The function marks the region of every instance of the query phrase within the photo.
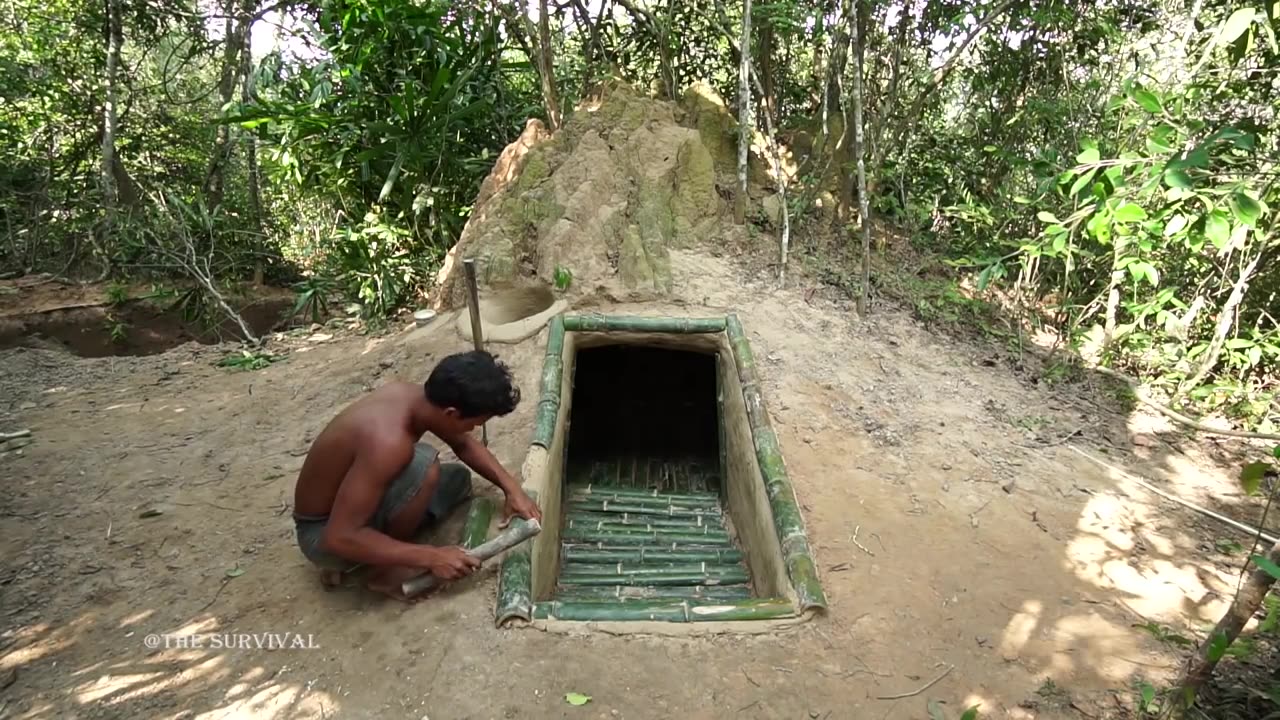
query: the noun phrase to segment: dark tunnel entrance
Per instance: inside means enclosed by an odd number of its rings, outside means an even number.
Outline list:
[[[569,484],[592,483],[670,492],[719,491],[720,451],[717,393],[717,360],[714,354],[658,347],[621,344],[578,349],[573,384],[572,415],[569,430],[567,463]]]

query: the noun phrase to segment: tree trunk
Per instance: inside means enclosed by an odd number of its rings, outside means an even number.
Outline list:
[[[561,119],[554,72],[553,51],[551,44],[550,21],[550,14],[547,0],[539,0],[539,18],[538,22],[539,44],[539,64],[543,97],[548,116],[549,128],[553,132],[561,126]]]
[[[260,243],[265,240],[260,187],[260,179],[256,138],[253,131],[243,133],[243,148],[246,167],[246,179],[249,202],[250,221],[252,229],[257,234]],[[240,23],[241,27],[240,76],[242,81],[241,90],[241,102],[246,105],[252,103],[254,94],[253,81],[252,35],[253,16],[256,10],[257,0],[244,0]],[[264,269],[260,253],[256,253],[253,282],[260,287],[264,282]]]
[[[1194,697],[1211,677],[1224,652],[1237,638],[1245,626],[1260,608],[1267,593],[1277,580],[1267,571],[1255,566],[1245,582],[1236,595],[1230,607],[1200,646],[1195,656],[1188,661],[1183,677],[1178,684],[1180,691],[1174,697],[1185,699]],[[1280,542],[1269,550],[1268,557],[1272,563],[1280,564]]]
[[[110,256],[108,246],[114,227],[118,205],[117,162],[115,145],[117,130],[117,94],[123,42],[123,30],[121,0],[106,0],[106,60],[104,78],[103,128],[101,144],[101,161],[100,180],[105,214],[102,230],[95,240],[96,248],[104,265],[102,279],[110,273]]]
[[[739,224],[744,224],[748,195],[748,164],[752,125],[752,111],[750,75],[751,69],[751,0],[744,0],[743,9],[742,31],[740,43],[739,111],[738,190],[734,208],[735,221]]]
[[[222,107],[226,107],[234,97],[240,66],[238,58],[242,45],[241,34],[245,30],[237,20],[236,0],[226,0],[223,8],[226,16],[224,27],[224,50],[219,82],[219,95]],[[231,129],[228,123],[218,123],[215,130],[215,139],[202,189],[207,207],[211,211],[221,205],[224,195],[224,173],[232,152]]]
[[[1237,310],[1244,298],[1254,273],[1265,251],[1265,249],[1242,269],[1238,278],[1234,284],[1231,292],[1218,317],[1213,338],[1196,373],[1181,384],[1176,395],[1180,397],[1195,388],[1214,368],[1237,314]]]
[[[766,21],[758,27],[759,42],[757,57],[755,62],[763,90],[762,101],[765,105],[766,112],[776,117],[775,94],[775,83],[772,58],[774,51],[774,30],[771,22]]]
[[[910,128],[914,127],[928,99],[947,78],[971,43],[1002,14],[1012,6],[1016,0],[1005,0],[994,8],[976,25],[965,35],[960,44],[943,64],[933,72],[928,83],[923,87],[906,113],[897,124],[891,145],[896,148],[901,143],[904,133]]]
[[[862,242],[862,275],[861,290],[858,300],[858,313],[865,317],[869,310],[870,259],[870,220],[864,157],[865,153],[865,138],[863,124],[863,60],[862,56],[863,34],[860,30],[856,10],[857,3],[853,2],[855,10],[850,19],[851,37],[854,66],[853,101],[855,142],[854,147],[857,165],[857,190],[858,194]]]

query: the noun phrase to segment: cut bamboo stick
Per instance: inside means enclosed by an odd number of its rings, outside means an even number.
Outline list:
[[[733,576],[744,571],[741,565],[719,564],[710,564],[702,562],[660,565],[630,564],[620,562],[607,564],[593,563],[568,563],[563,566],[561,578],[586,575],[609,575],[646,577],[653,576],[690,575],[701,574],[710,577]]]
[[[684,506],[719,507],[721,503],[716,495],[708,493],[683,493],[655,492],[641,489],[605,488],[589,488],[571,488],[570,495],[571,500],[592,501],[600,501],[607,500],[619,502],[628,501],[643,503],[674,504]]]
[[[559,580],[560,585],[639,585],[666,586],[743,584],[749,581],[748,573],[742,567],[734,567],[718,573],[704,572],[693,572],[662,574],[654,573],[642,575],[620,575],[615,573],[601,574],[562,574]]]
[[[672,531],[668,532],[621,533],[579,528],[566,528],[562,534],[562,540],[578,543],[595,543],[603,545],[649,545],[678,546],[682,545],[693,546],[717,546],[722,547],[728,545],[728,538],[723,536],[685,533]]]
[[[562,556],[566,562],[614,562],[637,563],[673,563],[690,562],[735,563],[741,562],[744,557],[740,550],[733,548],[714,548],[671,550],[666,548],[640,547],[608,549],[598,549],[594,547],[568,545],[563,548]]]
[[[635,515],[627,513],[571,513],[569,523],[588,527],[589,523],[598,522],[639,526],[683,528],[694,528],[706,526],[723,527],[719,517],[709,517],[701,515],[669,517],[671,516]]]
[[[725,317],[684,318],[668,317],[651,317],[616,315],[578,314],[564,316],[564,327],[566,331],[583,332],[650,332],[687,334],[708,333],[717,333],[725,330]]]
[[[605,533],[649,533],[678,532],[686,534],[701,535],[726,541],[728,540],[728,532],[721,526],[689,523],[682,525],[651,525],[632,522],[628,523],[615,522],[585,521],[577,519],[570,519],[565,526],[570,529],[587,531],[596,530]]]
[[[781,545],[789,579],[798,597],[801,610],[826,609],[827,603],[810,549],[794,492],[788,477],[776,436],[770,424],[759,387],[754,358],[745,333],[737,316],[731,313],[726,320],[726,332],[734,354],[758,461],[770,502],[776,533]]]
[[[613,601],[554,601],[537,603],[532,610],[535,619],[549,619],[571,621],[631,621],[646,620],[676,622],[695,622],[776,619],[794,617],[795,609],[785,598],[716,601],[712,600],[690,601],[649,600]]]
[[[525,520],[521,518],[513,522],[509,528],[494,538],[470,550],[468,554],[479,559],[483,562],[532,538],[541,532],[541,526],[538,520]],[[436,587],[445,582],[435,576],[428,573],[404,581],[401,587],[405,596],[411,597]]]
[[[705,516],[718,517],[723,513],[719,507],[696,505],[682,505],[670,503],[644,502],[628,499],[615,501],[591,499],[592,500],[570,500],[569,509],[572,513],[576,511],[602,513],[621,513],[675,516]]]
[[[557,594],[555,599],[563,601],[590,600],[683,599],[706,599],[729,600],[749,599],[751,595],[750,585],[741,585],[648,587],[619,585],[609,586],[575,586]]]

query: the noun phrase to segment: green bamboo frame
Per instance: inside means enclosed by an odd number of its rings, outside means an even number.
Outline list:
[[[700,578],[706,598],[636,598],[625,593],[631,575],[605,574],[582,575],[590,584],[574,583],[580,599],[533,602],[529,545],[525,545],[503,556],[495,617],[499,626],[510,620],[706,622],[794,618],[811,611],[825,611],[827,603],[792,484],[765,405],[750,343],[736,313],[720,317],[686,318],[586,314],[558,315],[550,322],[531,446],[551,449],[560,408],[564,363],[565,332],[610,332],[692,334],[724,333],[738,372],[757,461],[765,488],[788,580],[795,594],[795,602],[787,598],[739,598],[736,589],[719,598],[720,586],[738,588],[738,576],[715,577],[716,573],[670,574],[681,583]],[[633,532],[628,528],[565,528],[565,534],[581,552],[598,553],[599,560],[629,558],[641,551],[631,545],[652,542],[657,535],[672,536],[693,544],[700,516],[719,514],[721,509],[705,502],[709,495],[691,496],[686,504],[647,502],[645,491],[586,486],[565,497],[566,507],[581,509],[607,502],[615,511],[622,507],[638,516],[634,521],[645,531]],[[717,386],[722,474],[724,469],[723,387]],[[676,522],[669,527],[657,527],[656,517]],[[673,564],[695,560],[688,556],[665,559]],[[719,558],[709,555],[696,560],[709,563]]]

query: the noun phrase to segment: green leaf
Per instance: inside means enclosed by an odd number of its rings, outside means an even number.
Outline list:
[[[1164,237],[1170,237],[1183,231],[1188,224],[1188,220],[1186,216],[1181,214],[1176,214],[1170,218],[1165,227],[1163,233]]]
[[[1146,90],[1139,89],[1134,91],[1133,98],[1143,109],[1151,113],[1156,114],[1162,112],[1162,106],[1158,97],[1154,94]]]
[[[591,696],[573,692],[565,694],[565,699],[568,704],[575,706],[581,706],[587,704],[592,700]]]
[[[1059,224],[1060,222],[1053,213],[1045,211],[1041,211],[1037,213],[1037,219],[1043,222],[1053,224]]]
[[[1212,662],[1217,662],[1225,655],[1230,643],[1224,631],[1219,630],[1215,632],[1209,644],[1207,655],[1208,659]]]
[[[1225,247],[1230,236],[1231,229],[1230,224],[1225,215],[1221,210],[1216,210],[1206,218],[1205,225],[1205,234],[1211,243],[1220,250]]]
[[[1081,175],[1073,184],[1069,192],[1069,196],[1076,196],[1084,186],[1090,182],[1097,172],[1097,167]]]
[[[1273,449],[1272,454],[1276,459],[1280,459],[1280,445],[1276,445]]]
[[[1260,555],[1252,555],[1250,559],[1259,567],[1274,578],[1280,579],[1280,566],[1278,566],[1268,558]]]
[[[245,570],[239,567],[234,567],[226,571],[226,576],[229,578],[235,578],[240,576],[244,574]]]
[[[1155,688],[1149,684],[1143,683],[1140,690],[1142,699],[1142,707],[1145,709],[1149,709],[1155,697]]]
[[[1229,349],[1243,349],[1255,346],[1254,341],[1246,338],[1233,338],[1225,342],[1225,347]]]
[[[929,720],[947,720],[946,715],[942,708],[940,703],[936,700],[930,699],[927,703],[927,711],[929,716]]]
[[[1242,192],[1237,192],[1233,194],[1231,204],[1234,215],[1241,223],[1250,227],[1255,227],[1258,220],[1262,213],[1262,207],[1255,199]]]
[[[1190,176],[1184,170],[1178,169],[1169,169],[1164,174],[1164,181],[1170,187],[1186,190],[1193,188],[1193,182]]]
[[[978,712],[980,705],[974,705],[966,710],[961,716],[960,720],[978,720],[979,716]]]
[[[1147,212],[1140,206],[1130,202],[1126,202],[1115,210],[1114,215],[1115,220],[1119,222],[1138,222],[1147,218]]]
[[[1088,147],[1081,152],[1076,158],[1077,164],[1091,164],[1099,162],[1100,158],[1100,153],[1096,147]]]
[[[1231,43],[1241,36],[1252,24],[1257,14],[1256,8],[1242,8],[1237,10],[1226,20],[1219,34],[1219,43]]]
[[[1240,483],[1246,494],[1251,495],[1256,494],[1265,475],[1272,467],[1270,463],[1258,461],[1244,466],[1241,471],[1239,477]]]

